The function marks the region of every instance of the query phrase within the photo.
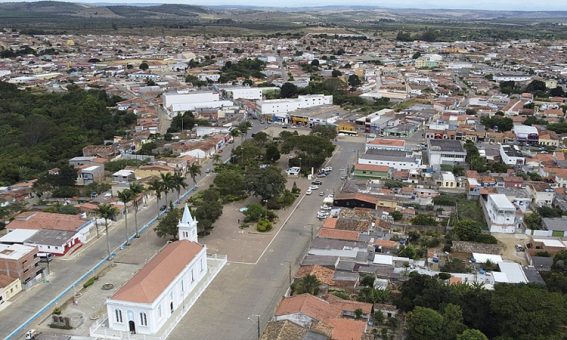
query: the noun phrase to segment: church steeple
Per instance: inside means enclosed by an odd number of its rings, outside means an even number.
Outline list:
[[[187,204],[185,205],[182,217],[178,224],[178,236],[179,240],[187,240],[195,242],[198,242],[197,229],[197,222],[192,216],[190,212],[189,208]]]

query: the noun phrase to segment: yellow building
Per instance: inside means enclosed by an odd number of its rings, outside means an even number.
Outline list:
[[[0,274],[0,308],[6,302],[16,295],[21,291],[22,291],[22,287],[21,282],[19,278],[13,278],[6,275]]]
[[[340,121],[336,123],[337,128],[337,132],[340,133],[352,135],[357,135],[357,129],[355,123],[350,122],[346,121]]]

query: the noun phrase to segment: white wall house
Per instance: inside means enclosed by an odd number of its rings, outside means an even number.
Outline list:
[[[515,233],[519,223],[518,219],[516,216],[516,208],[504,194],[489,194],[486,201],[482,200],[481,199],[483,206],[490,232],[497,233]]]
[[[183,306],[184,301],[191,293],[197,284],[203,279],[207,272],[206,246],[199,244],[197,237],[197,221],[193,219],[186,205],[179,225],[179,241],[170,243],[166,246],[107,301],[107,308],[109,328],[119,331],[149,335],[156,334],[164,325],[175,311]]]
[[[443,140],[430,139],[428,142],[428,155],[430,165],[434,168],[440,168],[440,164],[449,164],[453,165],[457,164],[461,164],[465,162],[466,152],[463,147],[460,141],[454,140]]]
[[[525,163],[525,158],[519,150],[514,147],[516,146],[506,145],[500,145],[500,155],[503,163],[507,165],[511,165],[513,166],[520,165],[524,165]]]

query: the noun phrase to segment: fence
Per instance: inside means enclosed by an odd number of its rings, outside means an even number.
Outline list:
[[[182,302],[182,309],[177,309],[167,322],[159,331],[159,335],[132,334],[128,332],[113,330],[106,327],[107,317],[99,320],[89,328],[89,335],[94,338],[115,339],[150,340],[165,340],[171,333],[186,314],[222,269],[227,262],[227,256],[218,255],[214,254],[207,257],[207,261],[215,261],[220,263],[214,266],[209,266],[210,270],[205,277],[203,281],[199,282],[195,290],[191,293],[191,297],[187,300]]]
[[[37,312],[5,337],[7,340],[12,339],[22,332],[33,322],[40,316],[53,307],[67,294],[73,289],[81,284],[81,282],[85,280],[99,269],[103,264],[107,262],[108,258],[105,258],[98,262],[90,269],[67,287]],[[139,230],[140,233],[144,231],[148,228],[162,215],[166,213],[166,211],[162,211],[155,217],[146,222]],[[174,203],[177,204],[191,194],[197,187],[193,186],[177,199]],[[127,241],[124,241],[110,253],[110,257],[112,258],[118,250],[123,249]],[[135,238],[137,234],[133,233],[128,239],[129,241]]]

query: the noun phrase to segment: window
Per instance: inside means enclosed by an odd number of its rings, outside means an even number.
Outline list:
[[[184,282],[182,278],[181,281],[181,291],[184,292]]]
[[[193,283],[195,281],[194,278],[194,273],[192,269],[191,272],[191,282]]]
[[[143,326],[147,326],[147,318],[146,313],[142,313],[144,312],[140,313],[140,324]]]
[[[121,323],[123,322],[122,314],[121,310],[117,309],[115,310],[116,322]]]
[[[158,307],[158,317],[161,318],[162,316],[162,309],[160,304]]]

